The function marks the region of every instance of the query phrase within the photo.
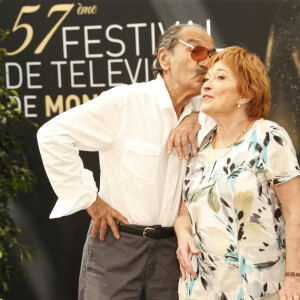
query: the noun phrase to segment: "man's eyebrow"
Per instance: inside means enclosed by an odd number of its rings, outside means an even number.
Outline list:
[[[191,38],[186,41],[188,43],[193,43],[197,45],[201,45],[202,47],[202,44],[198,41],[194,39]]]

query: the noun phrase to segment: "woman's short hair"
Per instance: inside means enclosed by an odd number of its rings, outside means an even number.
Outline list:
[[[269,112],[271,100],[270,85],[270,80],[265,67],[258,56],[241,47],[235,46],[227,48],[215,55],[209,60],[208,69],[213,66],[216,62],[221,61],[233,71],[238,83],[238,89],[241,95],[245,97],[253,97],[251,101],[247,103],[246,109],[249,119],[254,120],[261,118],[267,118]]]

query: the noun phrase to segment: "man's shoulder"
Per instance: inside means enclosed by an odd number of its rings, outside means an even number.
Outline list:
[[[124,84],[119,86],[117,86],[105,92],[104,93],[110,96],[113,96],[124,99],[124,100],[128,99],[129,100],[133,98],[139,98],[144,99],[155,96],[156,86],[155,80],[151,80],[153,81],[128,84]]]
[[[129,93],[138,94],[153,94],[154,90],[153,89],[155,88],[156,82],[155,80],[152,80],[148,82],[142,82],[130,84],[126,86],[127,90]]]

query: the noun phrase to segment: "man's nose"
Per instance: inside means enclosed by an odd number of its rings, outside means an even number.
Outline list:
[[[198,62],[199,66],[202,66],[207,67],[209,59],[209,56],[207,57],[203,60]]]

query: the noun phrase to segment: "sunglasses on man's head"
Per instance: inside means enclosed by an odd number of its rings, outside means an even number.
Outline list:
[[[175,38],[175,39],[189,47],[193,49],[191,53],[191,58],[195,61],[200,62],[204,60],[208,57],[210,58],[211,57],[215,54],[215,50],[210,51],[206,48],[202,46],[193,46],[177,38]]]

